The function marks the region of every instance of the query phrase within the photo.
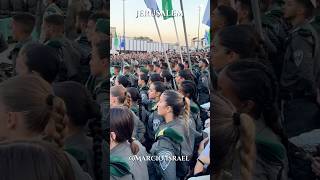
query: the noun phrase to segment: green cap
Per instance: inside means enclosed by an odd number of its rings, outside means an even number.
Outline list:
[[[142,67],[141,66],[140,71],[146,74],[148,74],[149,71],[147,71],[149,70],[144,67]]]
[[[103,19],[101,18],[97,20],[96,25],[96,31],[99,32],[106,34],[108,33],[109,23],[110,22],[106,19]]]

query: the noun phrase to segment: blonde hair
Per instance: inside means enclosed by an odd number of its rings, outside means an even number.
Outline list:
[[[130,108],[131,104],[130,98],[131,100],[131,98],[127,91],[127,90],[124,86],[120,85],[115,85],[117,86],[112,86],[110,89],[110,93],[113,97],[117,97],[117,98],[119,105],[123,105],[129,108]]]
[[[248,180],[252,179],[252,174],[255,157],[255,125],[253,119],[249,115],[245,114],[240,114],[236,112],[236,109],[228,100],[221,96],[217,95],[213,95],[213,123],[212,138],[215,143],[215,147],[213,149],[213,155],[215,164],[216,172],[217,179],[221,179],[220,175],[223,170],[229,168],[232,161],[238,152],[240,156],[240,172],[242,180]],[[238,144],[240,145],[238,148]]]
[[[0,84],[0,102],[2,102],[4,106],[7,111],[15,112],[19,112],[23,113],[24,118],[26,127],[28,131],[35,133],[41,134],[45,134],[45,130],[47,126],[50,121],[54,121],[55,130],[55,134],[46,134],[46,138],[54,140],[62,148],[64,136],[63,132],[66,126],[66,108],[64,103],[62,99],[53,95],[53,91],[51,85],[40,77],[36,75],[28,74],[26,75],[17,76],[6,81]]]

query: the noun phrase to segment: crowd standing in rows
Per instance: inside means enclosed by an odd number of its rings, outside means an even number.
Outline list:
[[[69,4],[62,5],[60,0],[47,0],[39,6],[43,7],[31,13],[15,11],[12,15],[12,41],[16,42],[13,46],[1,36],[0,49],[2,53],[9,47],[8,57],[10,61],[11,71],[5,76],[1,76],[0,91],[0,117],[1,121],[0,140],[0,152],[1,166],[0,179],[12,180],[16,179],[49,180],[103,180],[109,177],[107,162],[109,149],[107,136],[103,129],[108,115],[109,105],[109,80],[108,76],[109,58],[109,16],[105,6],[107,2],[101,1],[104,5],[97,6],[89,1],[73,1]],[[85,2],[90,2],[90,6]]]

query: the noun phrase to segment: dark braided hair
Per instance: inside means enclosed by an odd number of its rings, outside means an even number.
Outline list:
[[[254,110],[254,118],[257,119],[263,117],[266,124],[271,130],[281,138],[283,144],[287,147],[288,140],[287,139],[282,128],[280,127],[279,120],[280,117],[278,109],[276,105],[278,94],[278,86],[276,78],[272,70],[271,70],[266,66],[260,63],[252,61],[236,61],[225,68],[225,72],[227,76],[232,82],[234,86],[234,89],[241,101],[250,100],[254,101],[255,105]]]
[[[140,120],[142,120],[142,106],[141,102],[142,100],[138,89],[133,87],[129,87],[128,89],[127,87],[127,92],[130,93],[131,98],[133,102],[137,102],[139,109],[138,115]]]
[[[84,86],[79,83],[70,81],[63,82],[54,84],[53,88],[56,95],[60,97],[65,101],[67,108],[67,113],[69,118],[72,125],[77,127],[84,128],[89,122],[89,128],[90,132],[89,135],[93,137],[93,141],[94,163],[94,172],[96,180],[102,180],[102,166],[101,168],[102,160],[102,140],[103,142],[101,123],[101,116],[99,106],[94,102],[89,93]]]
[[[196,85],[193,81],[189,80],[186,80],[184,81],[180,84],[181,90],[185,95],[200,107],[201,107],[198,102],[197,99],[198,94]],[[189,94],[189,96],[186,95]]]

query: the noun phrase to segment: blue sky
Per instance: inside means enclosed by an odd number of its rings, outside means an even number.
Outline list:
[[[134,37],[141,36],[149,37],[156,41],[160,41],[156,28],[153,17],[144,17],[136,18],[138,10],[148,10],[145,4],[144,0],[125,0],[126,36],[130,37]],[[210,28],[202,23],[203,16],[208,0],[183,0],[183,4],[185,13],[185,17],[188,39],[190,44],[190,38],[197,37],[198,32],[199,10],[199,6],[201,6],[200,21],[200,38],[204,36],[204,32]],[[122,36],[123,32],[123,0],[110,0],[110,14],[111,18],[110,23],[112,27],[116,27],[117,34]],[[157,18],[157,19],[163,41],[167,43],[174,43],[177,41],[174,27],[174,23],[172,18],[165,20],[161,17]],[[181,17],[175,17],[176,21],[180,42],[183,46],[185,43],[182,19]],[[180,10],[180,0],[172,0],[173,8],[175,10]],[[162,6],[161,0],[156,0],[160,10]]]

